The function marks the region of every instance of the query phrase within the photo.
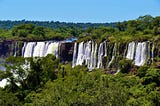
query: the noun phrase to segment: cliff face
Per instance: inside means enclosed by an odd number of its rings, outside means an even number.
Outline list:
[[[13,56],[34,57],[42,57],[47,55],[48,54],[52,54],[60,58],[61,61],[64,62],[68,61],[69,62],[73,61],[72,67],[73,67],[77,65],[87,65],[87,67],[91,70],[95,68],[113,68],[118,67],[118,62],[123,59],[127,59],[132,60],[137,66],[141,66],[145,64],[151,65],[149,64],[154,63],[159,67],[160,65],[160,43],[158,38],[157,40],[151,41],[146,41],[140,42],[136,41],[128,42],[115,42],[117,43],[109,42],[105,41],[100,43],[97,43],[93,41],[89,41],[77,43],[73,42],[63,42],[47,41],[35,42],[37,41],[31,42],[24,42],[20,41],[16,42],[14,41],[1,41],[0,44],[0,58],[4,58],[8,56]]]
[[[73,55],[74,43],[72,42],[64,42],[66,43],[61,43],[59,47],[59,56],[61,61],[63,62],[68,61],[72,61]]]
[[[21,56],[21,50],[23,43],[24,42],[18,41],[19,42],[8,40],[3,40],[5,41],[0,41],[0,58],[5,58],[9,56]]]
[[[123,42],[115,42],[115,43],[104,41],[99,44],[93,41],[83,41],[79,43],[75,43],[72,68],[78,65],[83,65],[87,66],[89,70],[95,69],[98,68],[106,69],[107,68],[118,68],[120,60],[126,59],[127,60],[131,60],[134,65],[139,66],[148,65],[148,66],[153,64],[156,66],[159,64],[160,60],[160,43],[157,41],[141,41]]]
[[[73,56],[73,52],[74,42],[56,42],[52,41],[36,42],[37,41],[31,42],[14,41],[10,41],[4,40],[6,41],[1,41],[0,44],[0,58],[5,58],[9,56],[13,56],[34,57],[38,56],[38,58],[41,53],[41,55],[40,57],[46,56],[46,55],[51,53],[52,55],[52,53],[57,56],[59,57],[62,62],[68,61],[72,61]],[[55,53],[56,51],[56,55]],[[34,45],[31,45],[32,44]]]
[[[13,41],[1,41],[0,44],[0,57],[2,58],[6,57],[10,55],[13,55],[14,49],[14,45],[13,47],[14,43]]]

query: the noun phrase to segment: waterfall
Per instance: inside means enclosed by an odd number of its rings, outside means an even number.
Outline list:
[[[74,51],[73,56],[72,67],[74,67],[78,65],[83,65],[83,63],[85,63],[90,71],[96,68],[103,68],[103,57],[107,56],[107,46],[106,41],[103,42],[99,44],[99,47],[96,42],[92,41],[87,41],[89,42],[80,42],[79,44],[75,43],[74,46]],[[127,50],[125,49],[127,53],[126,54],[126,58],[134,61],[135,65],[140,66],[144,65],[146,62],[147,61],[151,59],[149,58],[153,59],[154,51],[154,44],[153,44],[151,49],[150,45],[151,47],[151,42],[147,41],[148,42],[138,42],[137,44],[133,41],[129,43],[127,47],[126,45]],[[112,51],[112,56],[107,66],[109,68],[110,66],[113,62],[115,58],[117,50],[117,43],[115,43],[113,48]]]
[[[103,42],[102,44],[101,42],[98,50],[98,59],[97,68],[101,68],[102,66],[102,57],[104,54]]]
[[[89,67],[91,62],[91,41],[89,41],[85,43],[86,47],[85,45],[85,52],[84,57],[86,65]]]
[[[16,41],[14,48],[14,57],[18,56],[17,55],[17,45],[18,45]]]
[[[109,68],[115,57],[116,53],[116,45],[118,44],[115,43],[112,54],[112,58],[111,58],[110,62],[109,62],[107,67]]]
[[[148,43],[144,42],[142,44],[142,49],[141,54],[142,52],[141,57],[141,66],[144,65],[147,59],[147,54],[146,56],[147,50],[147,44]]]
[[[48,48],[48,47],[51,42],[46,42],[45,47],[43,52],[43,56],[46,56]]]
[[[105,46],[104,50],[105,48],[105,54],[104,55],[106,58],[107,54],[107,45],[105,40],[104,43],[104,48]]]
[[[92,47],[91,52],[90,63],[88,67],[89,71],[93,71],[91,70],[94,69],[94,50],[95,52],[94,47],[94,42],[92,40],[91,45]]]
[[[126,58],[132,60],[134,60],[135,65],[139,66],[143,66],[146,62],[148,59],[149,61],[151,57],[152,59],[151,51],[151,47],[150,46],[151,42],[147,41],[148,42],[139,42],[137,45],[133,42],[129,43],[128,48],[128,50]],[[135,53],[135,57],[134,55]],[[153,50],[153,47],[152,48]],[[137,49],[134,49],[135,48]],[[152,53],[153,55],[153,52]]]
[[[48,46],[47,53],[46,51],[45,56],[47,56],[49,54],[54,54],[57,58],[58,56],[58,48],[59,42],[52,42],[54,43],[50,43]]]
[[[45,55],[43,53],[45,49],[45,42],[37,42],[36,46],[34,47],[33,56],[34,57],[43,57]]]
[[[93,68],[96,68],[97,66],[97,43],[95,43],[94,53],[93,56],[94,54],[93,61]]]
[[[36,44],[36,42],[28,42],[25,48],[24,55],[24,57],[32,57],[33,55],[34,47]]]
[[[126,58],[132,60],[134,59],[134,55],[135,47],[135,42],[131,41],[133,42],[129,43],[128,48],[127,54]]]
[[[77,60],[76,65],[82,65],[84,60],[84,42],[80,42],[82,43],[79,43],[78,52],[77,56]]]
[[[24,54],[27,43],[25,41],[24,44],[22,48],[22,55],[24,58]]]
[[[146,46],[146,42],[141,42],[143,43],[138,43],[137,47],[136,48],[135,62],[135,65],[140,66],[144,65],[144,64],[146,61],[146,49],[147,51]]]
[[[73,57],[72,64],[72,68],[76,66],[77,53],[77,43],[75,42],[74,46]]]
[[[141,50],[142,48],[141,43],[138,43],[137,47],[136,48],[135,63],[135,65],[140,66],[141,64],[140,65],[141,61]]]
[[[58,42],[49,42],[51,41],[45,42],[45,41],[43,42],[29,42],[27,43],[25,42],[22,48],[22,56],[25,57],[43,57],[48,55],[49,54],[54,54],[57,58],[59,53],[58,47],[60,43]]]

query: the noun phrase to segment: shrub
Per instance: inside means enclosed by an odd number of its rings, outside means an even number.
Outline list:
[[[132,61],[130,60],[122,59],[121,61],[120,59],[118,66],[121,72],[124,73],[128,73],[130,70],[132,66]]]

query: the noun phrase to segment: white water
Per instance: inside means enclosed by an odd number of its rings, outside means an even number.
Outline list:
[[[76,46],[74,46],[74,51],[73,56],[72,67],[74,67],[78,65],[83,65],[84,61],[86,66],[87,64],[87,66],[89,70],[90,71],[96,68],[103,68],[103,57],[106,56],[107,56],[107,51],[106,42],[104,42],[100,43],[99,48],[96,42],[95,44],[93,41],[89,41],[87,42],[80,42],[78,46],[77,45],[77,43],[75,43]],[[112,57],[110,63],[109,61],[109,65],[113,62],[116,52],[116,43],[115,45],[112,53]],[[76,51],[78,47],[78,54]]]
[[[27,44],[25,41],[24,44],[22,48],[22,56],[24,56],[25,49]]]
[[[32,57],[33,55],[34,47],[36,44],[36,42],[28,42],[25,48],[24,55],[24,57]]]
[[[46,42],[43,53],[43,56],[46,56],[48,48],[48,47],[51,42]]]
[[[72,68],[76,66],[77,53],[77,43],[75,42],[74,46],[73,57],[72,64]]]
[[[79,43],[78,52],[77,56],[77,60],[76,65],[82,65],[84,60],[84,42],[80,42],[82,43]]]
[[[58,47],[60,43],[58,42],[27,42],[29,43],[24,43],[23,47],[22,48],[22,56],[25,57],[43,57],[49,55],[47,54],[52,54],[56,56],[57,58],[58,56]]]
[[[94,50],[95,52],[94,47],[94,42],[92,40],[91,44],[92,48],[91,52],[90,63],[88,67],[88,68],[90,72],[93,68],[94,70]]]
[[[83,65],[81,64],[85,63],[85,66],[86,64],[89,70],[90,71],[95,68],[96,68],[97,64],[96,65],[97,61],[97,44],[92,41],[87,41],[89,42],[80,42],[77,47],[77,43],[75,43],[73,56],[72,67],[74,67],[78,65]],[[78,47],[78,52],[77,50]]]
[[[143,43],[138,43],[137,47],[136,48],[136,52],[135,59],[134,63],[135,61],[135,65],[140,66],[144,65],[146,61],[146,50],[147,52],[146,46],[146,42],[141,42]]]
[[[85,58],[85,63],[89,68],[91,61],[91,41],[89,41],[84,44],[86,45],[84,49],[85,49],[84,60]]]
[[[106,57],[107,55],[107,45],[105,40],[104,42],[104,46],[105,52],[104,56]]]
[[[17,45],[18,45],[16,41],[14,48],[14,57],[18,56],[17,55]]]
[[[101,42],[98,50],[98,59],[97,68],[102,68],[102,57],[104,54],[103,42],[102,44]]]
[[[34,49],[33,53],[33,57],[43,57],[44,55],[44,53],[43,53],[45,49],[45,42],[37,42],[37,43]]]
[[[95,69],[97,66],[97,43],[95,43],[94,54],[94,55],[93,59],[94,57],[93,61],[94,61],[93,65],[93,69]]]
[[[52,42],[54,43],[50,43],[48,47],[47,51],[45,55],[46,56],[49,54],[54,54],[57,58],[58,56],[58,48],[59,42]]]
[[[133,60],[134,59],[135,47],[135,42],[133,40],[130,44],[129,42],[127,54],[126,58],[129,59]]]

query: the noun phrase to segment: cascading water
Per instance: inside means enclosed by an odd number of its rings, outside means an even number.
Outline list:
[[[74,67],[77,65],[82,65],[85,63],[90,71],[93,69],[98,68],[103,68],[103,57],[107,57],[107,53],[108,49],[107,50],[107,45],[106,41],[102,42],[98,46],[96,42],[92,41],[89,41],[85,42],[75,43],[74,46],[73,58],[72,67]],[[135,65],[140,66],[144,65],[148,60],[152,59],[153,62],[154,50],[154,44],[148,41],[146,42],[140,42],[136,44],[133,40],[132,42],[130,42],[126,48],[127,48],[126,58],[134,61]],[[22,56],[25,57],[41,57],[45,56],[49,54],[53,54],[57,57],[58,57],[60,46],[58,46],[62,43],[58,42],[49,41],[45,41],[43,42],[24,42],[24,44],[22,48]],[[114,59],[116,54],[116,47],[117,49],[116,42],[112,51],[112,55],[111,59],[108,64],[107,67],[111,67],[110,66]],[[16,43],[14,48],[14,56],[16,56],[17,50],[17,43]],[[151,46],[152,44],[152,48]]]
[[[17,54],[17,45],[18,45],[16,41],[14,49],[14,55],[16,58]]]
[[[93,68],[95,68],[97,67],[97,43],[95,43],[94,53],[94,57],[93,61],[94,59]]]
[[[107,55],[107,45],[105,40],[104,42],[104,46],[105,52],[104,56],[106,57]]]
[[[140,66],[144,65],[144,64],[146,60],[146,42],[141,42],[143,43],[138,43],[136,49],[135,62],[134,60],[135,64],[135,65]]]
[[[91,41],[84,43],[86,44],[84,57],[86,65],[88,65],[88,69],[91,63]]]
[[[82,65],[84,60],[84,42],[80,42],[82,43],[79,43],[78,52],[77,56],[77,60],[76,65]]]
[[[50,43],[48,47],[47,51],[45,55],[46,56],[49,54],[54,54],[57,58],[58,56],[58,48],[59,42],[52,42],[54,43]]]
[[[33,53],[33,57],[43,57],[44,55],[44,53],[43,53],[45,49],[45,42],[37,42],[37,43],[34,49]]]
[[[32,57],[33,55],[34,47],[36,44],[36,42],[28,42],[25,48],[24,55],[24,57]]]
[[[133,60],[134,58],[135,45],[135,42],[133,40],[130,44],[129,42],[127,54],[126,58],[129,59]]]
[[[148,42],[139,42],[137,45],[134,43],[133,42],[129,43],[128,48],[128,50],[126,58],[132,60],[134,60],[135,65],[139,66],[143,66],[147,61],[148,59],[149,61],[152,57],[153,53],[151,50],[151,46],[150,48],[151,42],[147,41]],[[152,50],[154,47],[153,45]],[[135,53],[135,57],[134,55]],[[137,49],[134,49],[135,48]]]
[[[84,62],[86,66],[87,64],[87,66],[90,72],[93,69],[98,68],[102,68],[103,64],[102,66],[102,57],[106,54],[107,50],[103,47],[106,47],[105,44],[106,46],[105,42],[101,43],[99,47],[100,48],[97,48],[97,43],[94,43],[94,41],[90,41],[86,42],[80,42],[78,46],[77,45],[77,43],[75,43],[73,56],[72,67],[75,67],[77,65],[82,65]],[[77,54],[77,49],[78,47],[78,52]],[[98,49],[98,53],[97,52]],[[98,56],[96,55],[98,54]]]
[[[25,41],[24,44],[22,48],[22,56],[24,57],[25,50],[27,43]]]
[[[49,42],[29,42],[27,43],[25,42],[22,48],[22,56],[25,57],[43,57],[48,55],[49,54],[54,54],[57,58],[58,56],[58,50],[59,42],[53,42],[47,41]]]
[[[72,68],[76,66],[77,53],[77,43],[75,41],[73,54],[72,64]]]
[[[142,45],[141,58],[141,66],[144,65],[147,59],[147,53],[146,55],[147,51],[147,43],[145,42],[143,42]]]
[[[77,49],[76,50],[77,46],[75,46],[74,51],[72,66],[73,67],[77,65],[82,65],[84,61],[85,61],[85,62],[88,67],[89,71],[93,70],[91,69],[99,68],[103,68],[103,61],[102,61],[104,56],[107,56],[107,52],[106,41],[105,41],[101,43],[100,44],[98,48],[96,47],[98,46],[96,42],[95,44],[93,41],[90,41],[86,42],[80,42],[78,47],[78,51],[77,55],[75,54]],[[109,65],[113,62],[116,52],[116,44],[115,44],[112,54],[112,58],[110,62],[109,61]],[[77,45],[77,43],[74,44]],[[77,58],[75,57],[76,55],[77,57]],[[97,51],[98,49],[98,53]],[[77,60],[75,60],[76,58]],[[76,61],[76,65],[75,62]]]
[[[93,68],[94,70],[94,50],[95,52],[94,47],[94,42],[92,40],[91,45],[92,47],[91,51],[90,64],[88,67],[88,68],[90,72]]]
[[[98,59],[97,68],[101,68],[102,66],[102,57],[104,54],[103,42],[102,44],[101,42],[98,50]]]
[[[43,56],[47,56],[46,55],[48,48],[48,47],[51,42],[46,42],[45,47],[43,52]]]

